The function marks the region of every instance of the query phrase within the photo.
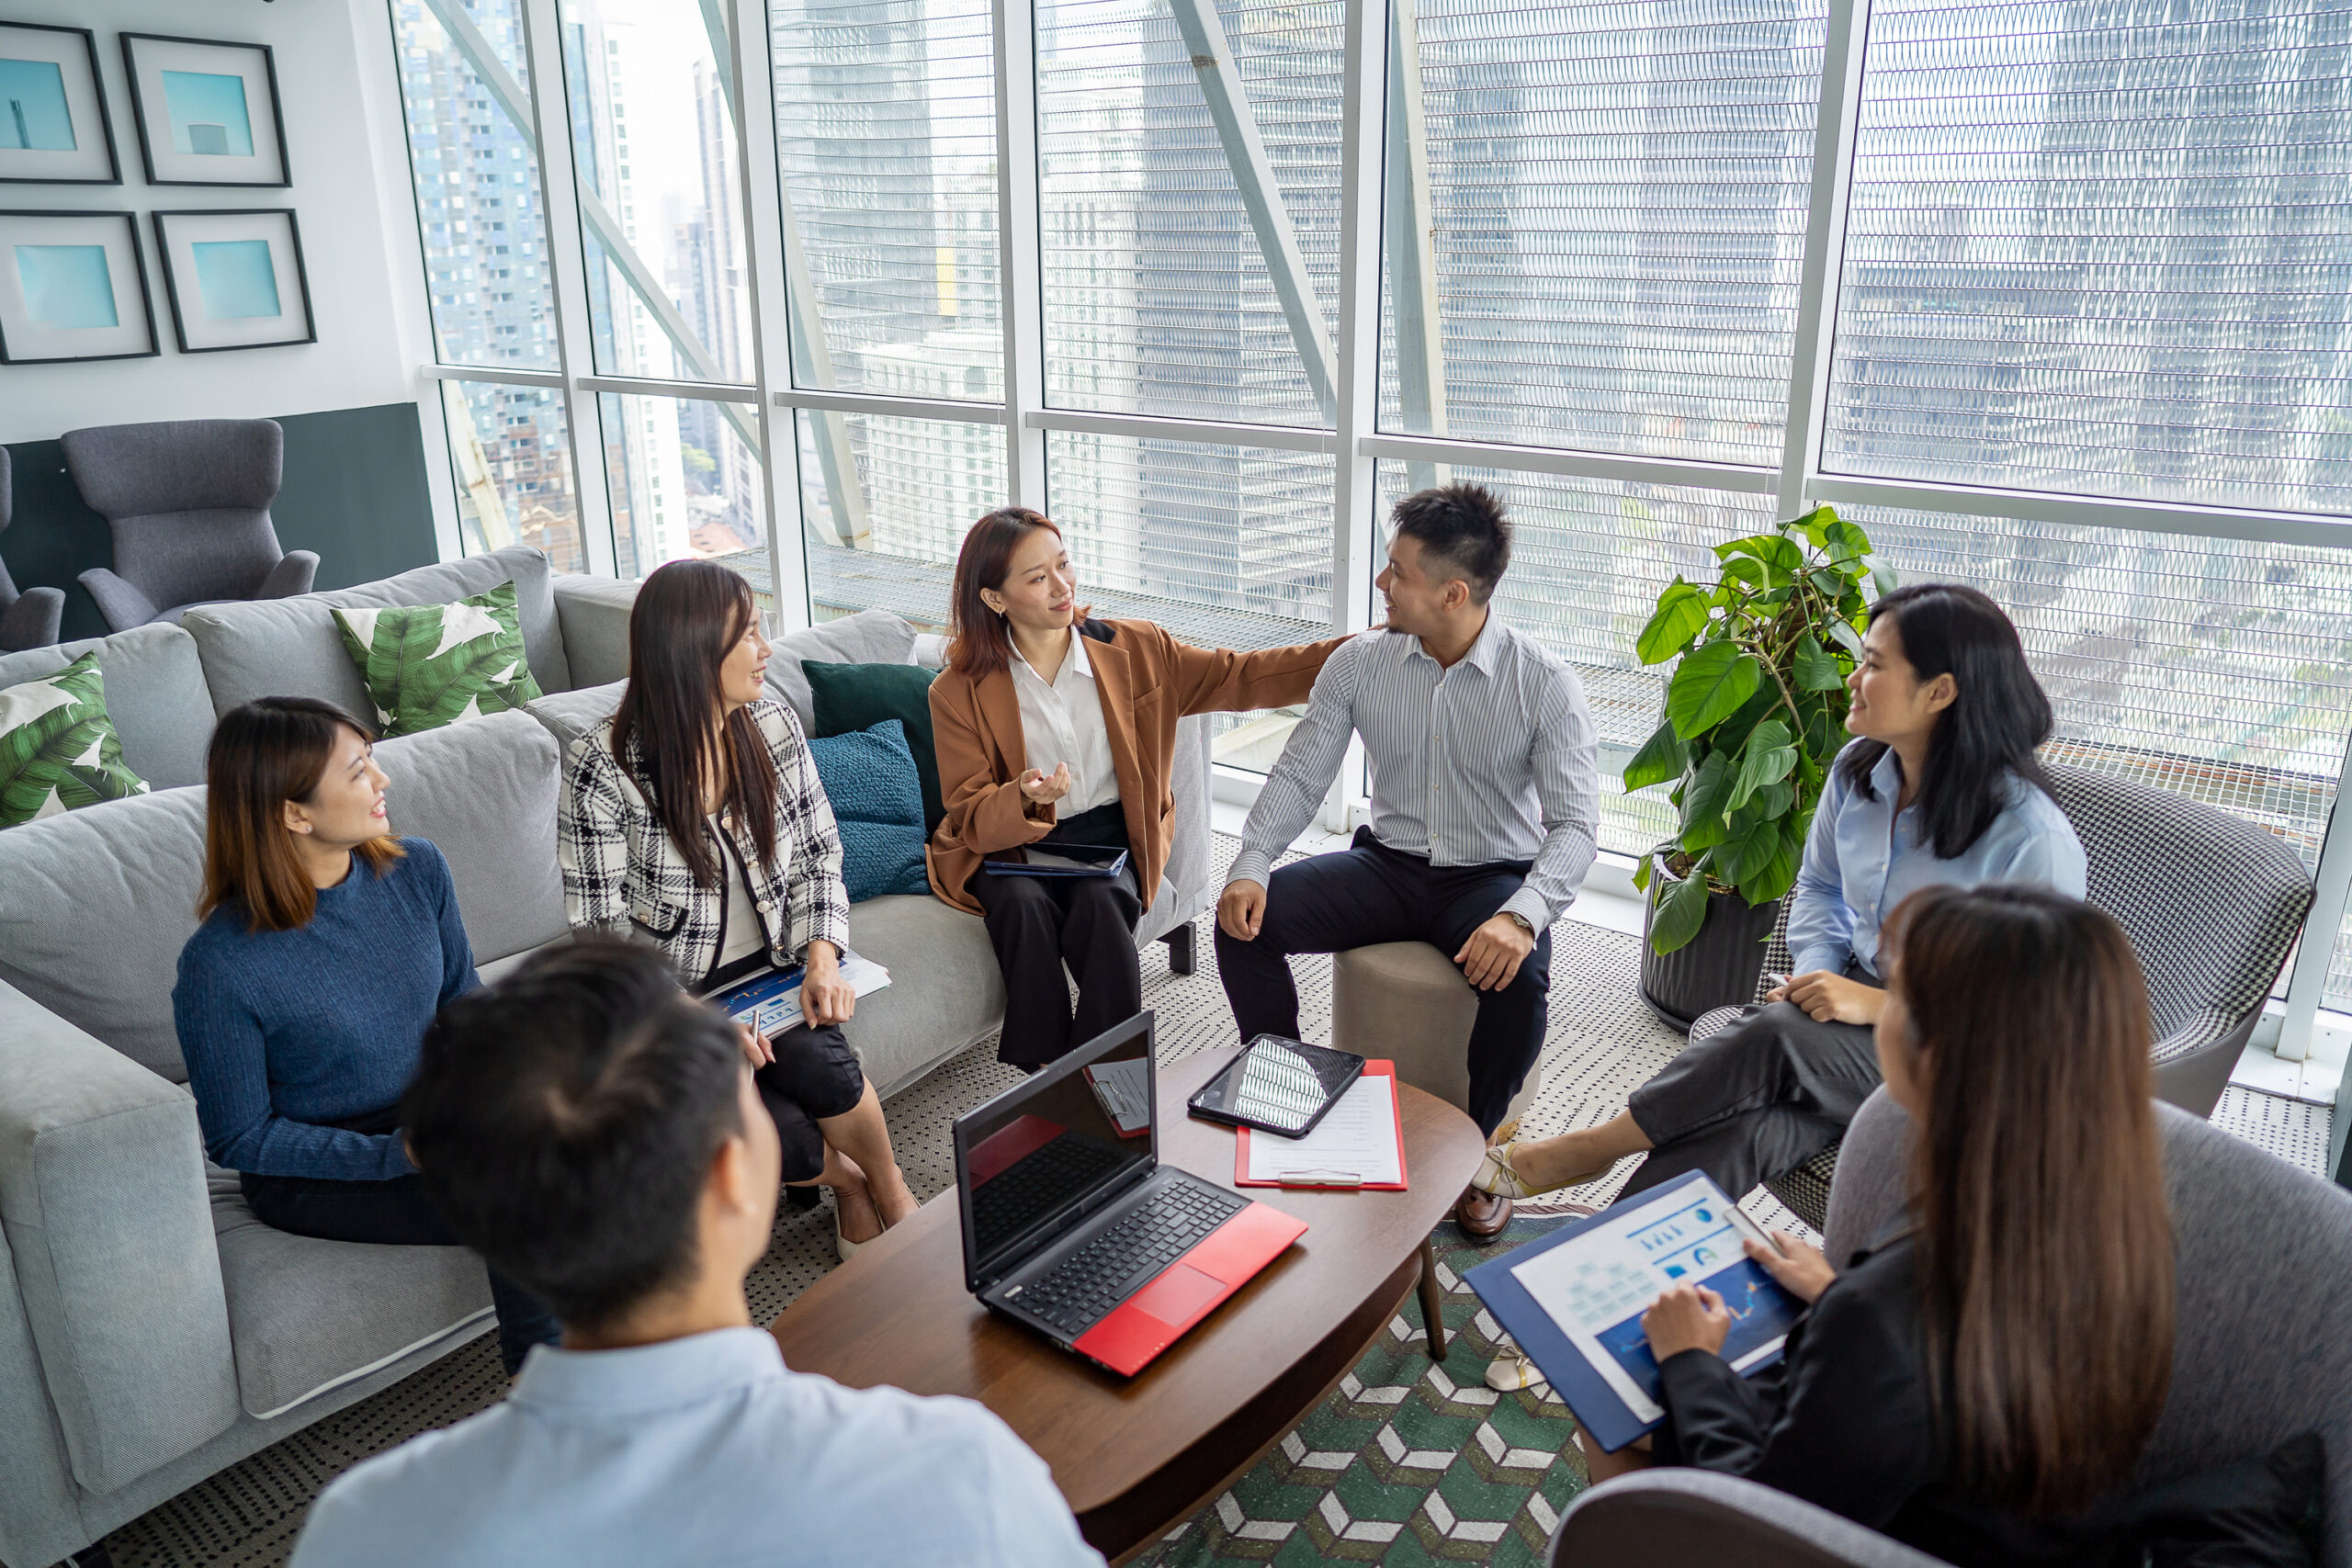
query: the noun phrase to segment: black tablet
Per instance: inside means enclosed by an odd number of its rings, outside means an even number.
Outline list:
[[[1269,1035],[1260,1035],[1227,1067],[1188,1100],[1189,1109],[1202,1117],[1235,1125],[1246,1125],[1289,1137],[1305,1136],[1363,1072],[1364,1056]]]

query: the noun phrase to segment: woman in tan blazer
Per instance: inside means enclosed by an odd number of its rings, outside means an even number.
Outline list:
[[[1170,778],[1178,718],[1191,714],[1284,705],[1305,700],[1322,664],[1344,638],[1250,653],[1187,647],[1148,620],[1093,621],[1077,604],[1075,576],[1058,527],[1035,511],[1007,507],[982,517],[966,536],[954,580],[949,664],[930,688],[944,818],[926,846],[930,883],[943,900],[985,918],[1009,994],[999,1058],[1036,1068],[1141,1010],[1140,974],[1134,932],[1167,864],[1174,824]],[[986,854],[1057,843],[1125,847],[1128,866],[1117,878],[1039,879],[984,870]],[[1065,962],[1080,988],[1073,1023],[1063,972]]]

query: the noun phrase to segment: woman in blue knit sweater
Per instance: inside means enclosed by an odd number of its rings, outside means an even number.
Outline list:
[[[429,840],[391,837],[384,807],[386,776],[372,758],[373,735],[337,706],[312,699],[273,696],[242,705],[222,718],[209,745],[203,922],[182,950],[174,993],[175,1024],[209,1156],[238,1173],[247,1203],[264,1223],[292,1234],[340,1241],[398,1245],[460,1245],[427,1201],[398,1133],[397,1104],[417,1064],[422,1035],[439,1006],[479,985],[446,860]],[[492,1271],[490,1277],[506,1371],[513,1376],[534,1344],[554,1342],[559,1327],[545,1305]]]

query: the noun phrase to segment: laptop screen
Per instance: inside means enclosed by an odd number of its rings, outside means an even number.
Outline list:
[[[968,1285],[976,1291],[1001,1276],[1029,1251],[1057,1234],[1085,1200],[1124,1183],[1156,1162],[1151,1013],[1146,1012],[1100,1036],[956,1122],[955,1142]]]

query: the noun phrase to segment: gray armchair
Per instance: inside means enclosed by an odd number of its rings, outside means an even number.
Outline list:
[[[2129,936],[2146,975],[2156,1043],[2154,1051],[2156,1094],[2200,1119],[2211,1114],[2249,1039],[2315,894],[2301,858],[2275,836],[2225,812],[2131,780],[2056,764],[2048,769],[2057,798],[2086,852],[2088,901],[2114,916]],[[1767,1189],[1815,1228],[1823,1225],[1838,1151],[1833,1147],[1786,1176],[1766,1182]],[[1690,1038],[1701,1041],[1728,1026],[1737,1012],[1724,1008],[1693,1023]],[[1767,972],[1788,967],[1787,949],[1777,933]]]
[[[2265,1455],[2304,1433],[2318,1433],[2325,1455],[2323,1562],[2335,1568],[2352,1565],[2352,1336],[2343,1332],[2343,1281],[2352,1278],[2352,1195],[2165,1103],[2157,1107],[2176,1247],[2177,1327],[2168,1400],[2130,1483],[2135,1489],[2185,1478],[2236,1460]],[[1587,1492],[1566,1514],[1553,1543],[1551,1562],[1578,1568],[1707,1568],[1728,1562],[1789,1568],[1921,1568],[1936,1561],[1842,1518],[1759,1485],[1697,1472],[1657,1471],[1626,1477]],[[1905,1200],[1910,1122],[1882,1089],[1862,1106],[1844,1145],[1826,1215],[1829,1256],[1842,1259],[1889,1220]]]
[[[311,591],[319,558],[311,551],[282,552],[268,510],[281,487],[283,433],[274,421],[201,420],[85,428],[61,438],[68,468],[85,502],[110,522],[114,568],[87,570],[79,576],[113,631],[160,620],[177,624],[183,611],[198,604],[289,597]]]
[[[0,560],[0,653],[20,651],[58,643],[64,599],[63,591],[51,587],[36,587],[18,592],[4,562]],[[13,497],[11,457],[5,447],[0,447],[0,532],[5,532],[11,522]]]

